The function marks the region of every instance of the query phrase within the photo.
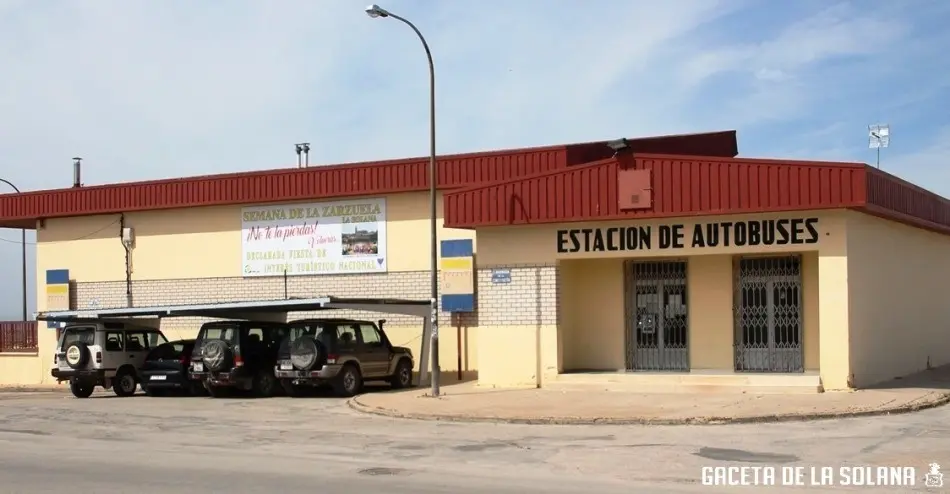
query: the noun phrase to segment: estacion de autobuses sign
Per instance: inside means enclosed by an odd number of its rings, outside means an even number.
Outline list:
[[[818,225],[819,218],[807,218],[794,218],[697,223],[688,228],[683,224],[662,224],[655,227],[649,225],[643,226],[567,229],[557,229],[557,253],[631,251],[640,250],[725,247],[778,246],[818,243],[819,239]]]

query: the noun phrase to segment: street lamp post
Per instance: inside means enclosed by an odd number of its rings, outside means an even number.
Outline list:
[[[27,286],[27,263],[26,230],[24,227],[21,231],[22,257],[22,321],[28,321]],[[7,180],[0,178],[0,181],[12,187],[19,195],[20,191],[14,184]]]
[[[430,148],[429,171],[430,199],[430,274],[431,292],[430,296],[431,310],[431,381],[432,395],[438,397],[440,393],[439,338],[438,325],[438,267],[437,216],[437,180],[435,118],[435,74],[433,61],[430,49],[426,40],[417,27],[410,21],[373,4],[367,7],[365,11],[371,18],[388,17],[398,20],[409,26],[416,34],[422,43],[428,60],[430,84]]]

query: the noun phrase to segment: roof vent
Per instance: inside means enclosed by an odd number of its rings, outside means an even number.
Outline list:
[[[309,167],[309,152],[310,148],[309,143],[299,143],[295,144],[295,148],[297,156],[297,164],[298,168]],[[301,160],[303,155],[303,161]]]
[[[81,165],[82,157],[74,157],[73,170],[73,187],[77,188],[82,186],[81,179]]]

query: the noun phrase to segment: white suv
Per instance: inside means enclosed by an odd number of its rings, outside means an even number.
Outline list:
[[[110,322],[93,321],[78,323],[68,323],[63,330],[54,356],[51,374],[58,382],[69,381],[71,393],[78,398],[88,398],[97,385],[107,389],[111,387],[117,396],[133,396],[140,381],[139,372],[150,349],[168,341],[160,330],[136,325],[131,322]]]

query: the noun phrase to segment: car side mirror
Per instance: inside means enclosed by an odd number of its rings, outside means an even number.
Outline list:
[[[383,329],[384,324],[388,321],[385,319],[381,319],[377,321],[378,325],[378,328],[381,332]]]

